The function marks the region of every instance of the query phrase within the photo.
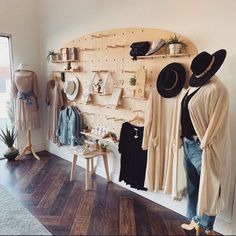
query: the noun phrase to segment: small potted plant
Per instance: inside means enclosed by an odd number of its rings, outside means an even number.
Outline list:
[[[102,151],[103,152],[107,152],[107,149],[108,145],[103,143],[101,143],[100,147]]]
[[[14,148],[13,146],[17,136],[17,132],[16,134],[14,127],[10,130],[6,125],[6,129],[4,132],[1,128],[0,139],[0,140],[6,144],[8,148],[4,153],[4,157],[10,161],[15,159],[19,154],[19,153],[18,149]]]
[[[129,82],[131,86],[135,86],[136,85],[136,81],[137,79],[135,75],[129,79]]]
[[[48,62],[51,61],[56,60],[57,53],[54,52],[54,50],[49,50],[47,57]]]
[[[135,75],[130,78],[129,79],[129,83],[131,87],[130,89],[131,95],[131,96],[135,96],[135,87],[137,79]]]
[[[169,54],[173,55],[176,54],[180,54],[184,48],[185,47],[185,43],[181,39],[181,37],[176,35],[175,33],[173,36],[170,36],[169,40],[168,40],[166,45],[168,46],[169,50]]]
[[[113,132],[111,132],[110,135],[112,139],[112,141],[117,142],[117,135]]]

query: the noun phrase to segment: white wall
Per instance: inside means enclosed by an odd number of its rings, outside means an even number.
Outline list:
[[[236,134],[232,131],[236,130],[235,117],[236,119],[236,96],[234,92],[236,89],[236,85],[234,77],[234,68],[236,64],[236,48],[235,43],[236,29],[233,25],[236,13],[236,1],[232,0],[201,0],[197,1],[191,0],[168,0],[164,1],[160,0],[66,0],[0,0],[0,32],[11,33],[13,36],[13,44],[15,59],[14,67],[16,68],[17,64],[22,61],[28,62],[38,74],[41,87],[43,92],[45,87],[45,83],[50,75],[50,65],[46,60],[47,51],[53,49],[58,50],[64,43],[84,34],[112,28],[135,27],[145,27],[165,29],[184,35],[193,41],[197,46],[199,51],[206,50],[212,53],[221,48],[227,48],[228,54],[225,62],[218,74],[228,87],[231,95],[231,119],[232,153],[236,153]],[[160,194],[137,192],[152,200],[160,203],[175,210],[183,215],[185,202],[173,202],[167,197]],[[232,200],[228,210],[221,214],[216,224],[216,229],[223,233],[230,234],[230,221],[232,209]],[[59,148],[47,142],[47,149],[66,159],[71,160],[69,149],[65,148]],[[116,155],[110,158],[110,166],[112,170],[114,182],[118,182],[119,166],[119,156]],[[44,125],[44,136],[38,133],[33,136],[36,142],[41,145],[45,141],[46,125]],[[99,168],[99,174],[104,175],[103,168]],[[234,160],[233,170],[235,170],[236,161]],[[42,107],[45,114],[46,108]],[[37,15],[39,11],[39,19]],[[44,116],[44,124],[46,120]]]
[[[92,32],[115,28],[138,27],[145,27],[165,29],[184,35],[194,42],[198,48],[199,52],[205,50],[211,53],[221,48],[225,48],[228,52],[226,60],[219,72],[217,73],[228,87],[231,95],[231,119],[232,153],[236,153],[236,136],[235,132],[236,128],[235,120],[236,116],[236,86],[234,69],[236,64],[236,47],[235,43],[236,33],[236,29],[233,24],[236,14],[236,1],[232,0],[201,0],[197,1],[183,0],[176,1],[172,0],[160,1],[162,0],[98,0],[68,0],[64,1],[50,0],[40,0],[39,8],[40,12],[40,29],[41,53],[41,65],[46,79],[50,72],[50,66],[46,63],[45,58],[47,51],[52,49],[57,50],[66,42],[83,35]],[[172,203],[169,198],[160,194],[142,193],[141,194],[155,201],[167,206],[183,214],[185,202],[179,203]],[[231,219],[233,196],[233,188],[232,186],[231,202],[228,210],[222,213],[216,223],[216,229],[224,233],[230,233],[229,223]],[[67,148],[63,148],[59,150],[54,146],[49,143],[47,149],[71,161],[71,158]],[[119,156],[115,155],[109,163],[115,168],[111,168],[114,174],[114,181],[118,182],[119,164]],[[235,170],[236,161],[234,160],[232,167]]]
[[[44,82],[46,80],[39,76],[40,69],[40,65],[39,63],[40,59],[39,54],[40,51],[39,46],[39,31],[37,1],[33,0],[0,0],[0,33],[7,33],[12,35],[13,57],[13,70],[15,70],[20,62],[24,62],[28,64],[32,70],[36,72],[38,76],[40,87]],[[32,141],[34,145],[36,151],[44,150],[42,130],[41,129],[32,131]],[[21,131],[19,138],[19,147],[22,148],[26,143],[26,133]]]

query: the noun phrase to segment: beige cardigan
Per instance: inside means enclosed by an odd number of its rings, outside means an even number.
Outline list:
[[[145,181],[145,187],[147,187],[149,191],[154,191],[156,192],[162,190],[167,194],[171,194],[173,199],[180,199],[182,196],[183,190],[186,186],[185,175],[183,165],[183,155],[179,155],[179,139],[180,107],[182,98],[186,91],[185,89],[177,96],[173,98],[162,98],[155,88],[152,91],[149,97],[146,111],[144,129],[142,148],[148,150],[147,159],[147,165]]]
[[[201,87],[199,91],[192,98],[189,103],[189,110],[191,119],[195,130],[201,142],[201,147],[203,151],[202,156],[202,163],[200,179],[198,206],[198,214],[201,215],[204,213],[214,216],[227,206],[230,188],[230,175],[231,155],[229,129],[229,95],[227,90],[223,83],[215,76],[210,79],[208,83]]]
[[[189,102],[189,109],[192,122],[199,138],[201,142],[201,147],[203,150],[201,175],[200,180],[198,210],[198,214],[206,213],[209,215],[216,215],[227,205],[230,187],[230,162],[231,156],[230,149],[229,126],[229,116],[228,112],[229,106],[229,97],[227,89],[215,75],[206,85],[202,86],[199,90]],[[161,97],[155,88],[151,93],[148,101],[145,119],[143,141],[142,148],[148,151],[147,165],[145,181],[145,185],[149,191],[155,191],[164,190],[164,193],[171,194],[173,199],[180,199],[182,195],[182,191],[186,185],[183,164],[183,148],[181,148],[180,130],[181,102],[187,90],[183,90],[177,97],[168,99],[172,106],[167,107],[166,104],[167,99]],[[169,114],[169,121],[167,118],[163,113]],[[166,112],[167,108],[170,111]]]

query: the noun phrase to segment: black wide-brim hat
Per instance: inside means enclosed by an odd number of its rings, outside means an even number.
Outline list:
[[[192,62],[190,67],[193,73],[190,78],[189,83],[190,86],[194,87],[198,87],[204,85],[219,69],[223,63],[227,54],[225,49],[221,49],[212,54],[212,55],[207,52],[202,52],[195,57]]]
[[[182,64],[176,63],[171,63],[164,67],[159,74],[156,85],[157,87],[157,89],[160,95],[166,98],[169,98],[174,97],[179,94],[182,89],[184,86],[186,77],[186,73],[185,69]]]

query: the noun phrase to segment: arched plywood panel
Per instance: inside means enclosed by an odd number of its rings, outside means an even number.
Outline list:
[[[79,62],[72,62],[72,67],[76,68],[79,66],[81,72],[66,73],[66,80],[75,75],[79,78],[81,86],[80,92],[75,102],[81,111],[88,113],[84,115],[86,124],[94,129],[98,126],[105,127],[119,135],[122,122],[132,119],[134,116],[133,110],[141,110],[145,112],[145,107],[147,103],[147,99],[128,98],[122,98],[122,109],[108,108],[106,107],[111,97],[110,95],[105,96],[93,95],[93,104],[85,104],[80,100],[85,87],[89,85],[94,75],[94,71],[101,71],[99,75],[103,80],[107,74],[102,71],[109,71],[114,85],[124,89],[124,95],[130,96],[130,89],[132,89],[129,83],[129,78],[135,74],[138,70],[144,66],[146,70],[146,76],[145,97],[148,98],[151,90],[156,87],[156,81],[159,73],[168,63],[177,62],[183,64],[187,72],[187,78],[190,74],[189,67],[193,58],[197,53],[197,48],[190,40],[183,36],[172,32],[158,29],[142,28],[126,28],[122,29],[113,29],[89,34],[82,36],[67,43],[62,47],[76,47],[78,51]],[[167,54],[164,46],[156,55],[139,59],[134,62],[129,55],[130,50],[130,46],[133,42],[144,41],[154,41],[161,38],[167,41],[174,34],[181,37],[186,46],[185,50],[182,55],[171,57]],[[66,63],[58,63],[53,65],[55,70],[65,70]]]

